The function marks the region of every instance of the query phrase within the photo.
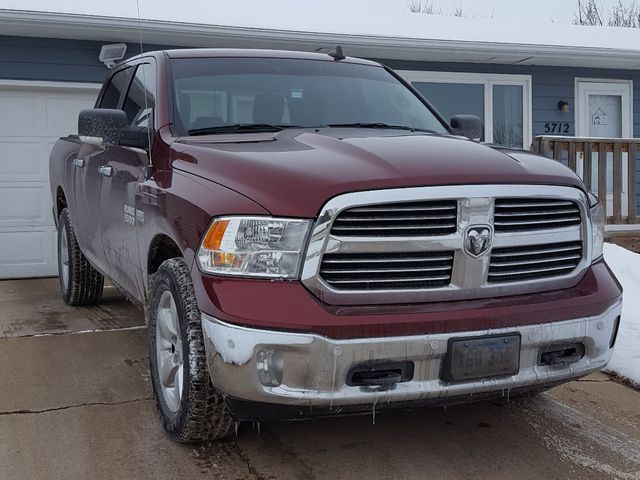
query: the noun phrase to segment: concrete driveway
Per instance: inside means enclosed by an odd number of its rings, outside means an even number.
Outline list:
[[[68,308],[59,300],[57,280],[0,281],[0,479],[257,479],[421,479],[426,478],[467,479],[640,479],[640,393],[599,374],[563,386],[536,397],[441,409],[386,413],[374,415],[277,424],[241,425],[236,439],[200,445],[179,445],[167,440],[158,421],[149,381],[146,335],[142,315],[110,287],[102,304],[95,308]]]

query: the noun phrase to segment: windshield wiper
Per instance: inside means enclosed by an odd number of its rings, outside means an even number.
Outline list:
[[[299,126],[293,125],[279,125],[263,123],[257,123],[253,124],[237,124],[213,126],[188,130],[187,132],[190,136],[223,133],[241,133],[264,132],[278,132],[288,128],[300,128]]]
[[[434,131],[420,128],[403,125],[397,125],[380,122],[358,122],[356,123],[332,124],[325,125],[328,127],[339,128],[359,128],[382,129],[397,129],[402,130],[422,132],[431,133],[439,133]]]

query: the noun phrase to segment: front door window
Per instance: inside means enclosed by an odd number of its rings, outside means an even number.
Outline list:
[[[589,137],[622,138],[622,95],[616,95],[588,94],[587,96],[589,123],[588,121]]]

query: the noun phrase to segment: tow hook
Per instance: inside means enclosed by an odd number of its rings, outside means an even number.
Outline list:
[[[558,366],[572,364],[577,362],[584,357],[585,352],[585,348],[583,344],[573,344],[575,345],[556,346],[541,350],[539,358],[539,364],[543,365]]]
[[[413,379],[414,367],[413,362],[367,362],[367,363],[356,365],[348,372],[346,384],[350,386],[358,386],[366,388],[376,388],[379,390],[393,390],[398,383],[410,381]]]

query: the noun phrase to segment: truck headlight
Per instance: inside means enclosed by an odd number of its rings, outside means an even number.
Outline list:
[[[261,217],[242,217],[223,217],[213,220],[202,240],[198,253],[198,260],[201,270],[208,273],[267,278],[297,278],[299,274],[305,240],[311,225],[310,220]]]
[[[603,256],[603,251],[605,227],[606,220],[603,206],[598,201],[596,197],[590,194],[591,206],[590,213],[592,228],[592,261],[595,261]]]

